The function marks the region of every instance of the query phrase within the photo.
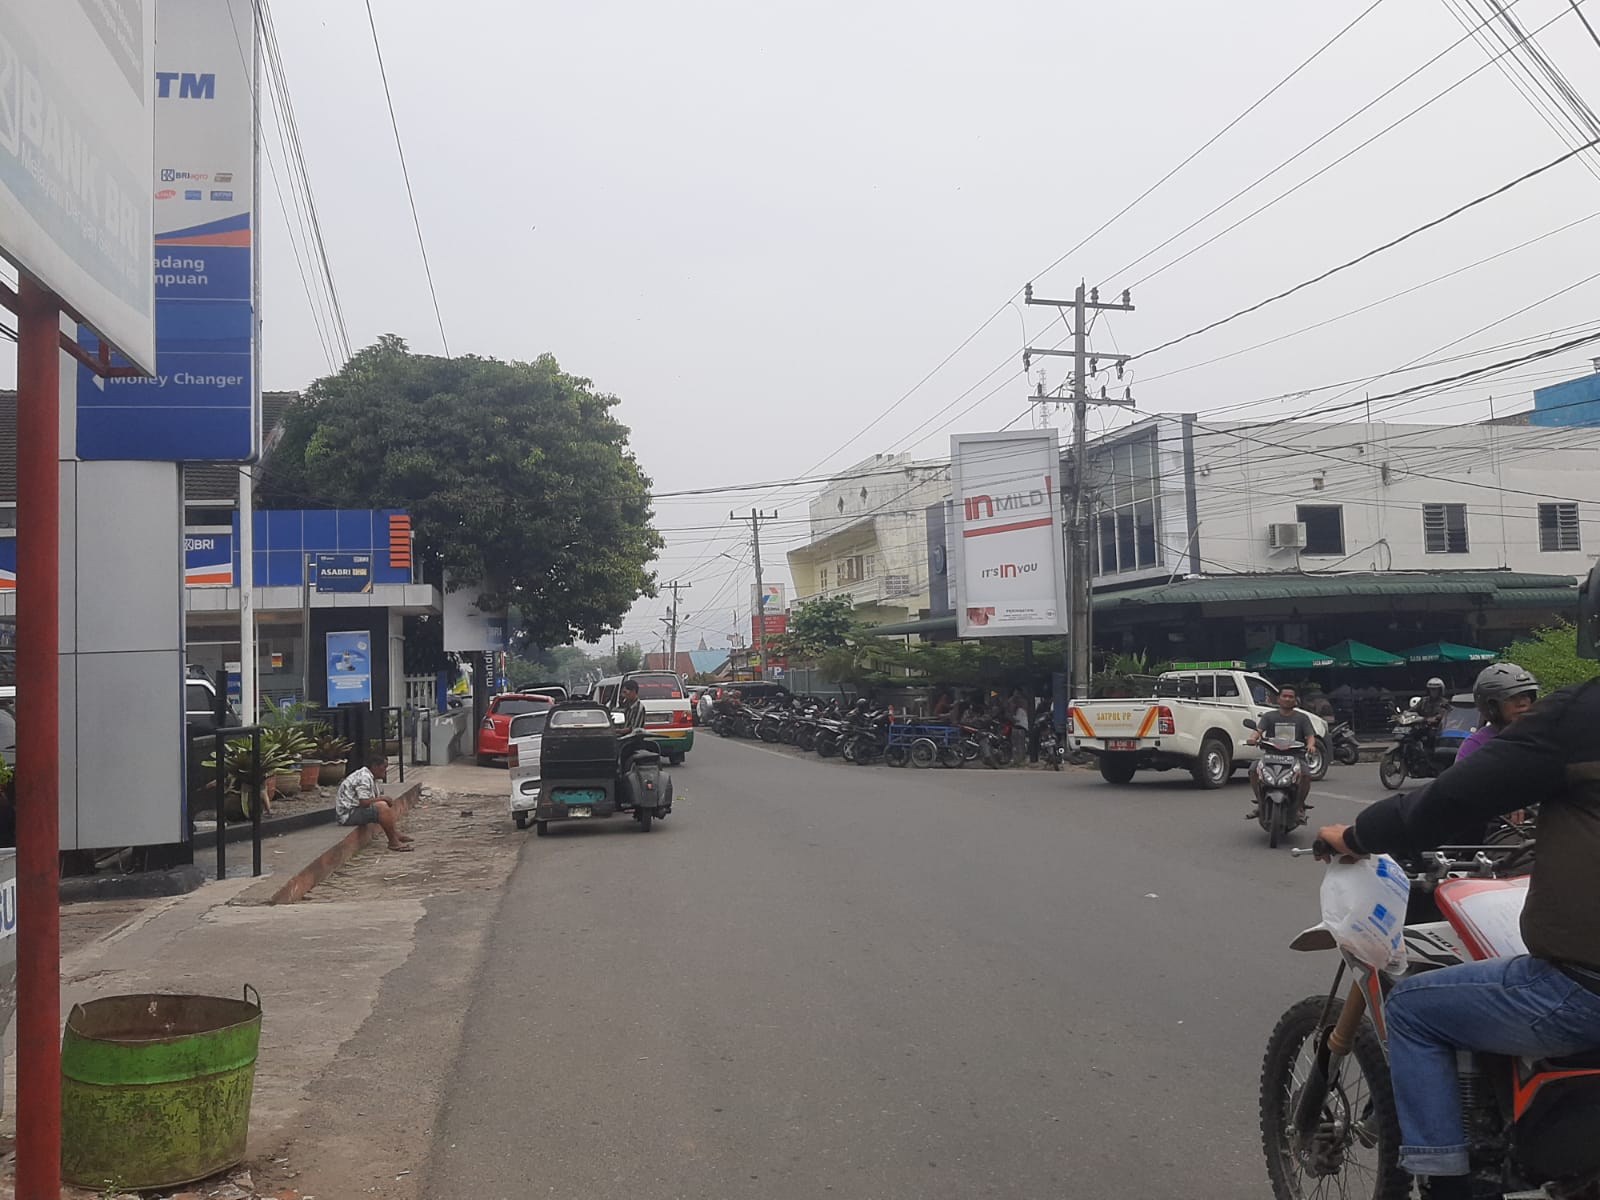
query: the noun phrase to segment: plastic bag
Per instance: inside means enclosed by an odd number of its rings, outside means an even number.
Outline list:
[[[1381,855],[1356,860],[1352,865],[1335,861],[1328,866],[1321,888],[1322,925],[1332,934],[1337,944],[1362,962],[1392,974],[1402,973],[1406,964],[1404,929],[1411,884],[1401,866],[1392,857]]]

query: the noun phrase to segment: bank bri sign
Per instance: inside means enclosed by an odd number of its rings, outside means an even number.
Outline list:
[[[256,76],[255,17],[250,0],[159,0],[155,78],[154,256],[156,368],[151,377],[102,378],[80,365],[77,378],[77,456],[87,460],[252,461],[258,457],[260,424],[255,356],[257,317],[253,215],[256,144],[254,100]],[[79,338],[91,352],[98,346],[91,332],[82,328]]]

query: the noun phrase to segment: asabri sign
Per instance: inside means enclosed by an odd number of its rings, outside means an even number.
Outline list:
[[[0,255],[44,283],[77,319],[94,328],[139,367],[152,370],[155,364],[151,199],[148,184],[153,163],[154,0],[3,0],[0,4]]]
[[[1062,635],[1068,632],[1059,492],[1059,449],[1055,430],[952,436],[954,527],[949,531],[954,552],[955,604],[958,634],[965,638]]]
[[[156,157],[144,184],[153,199],[156,368],[150,378],[101,378],[82,367],[77,374],[78,454],[83,459],[137,459],[167,461],[250,461],[257,457],[259,434],[255,353],[257,318],[253,206],[256,145],[255,85],[256,75],[255,17],[251,0],[159,0],[156,55],[151,70],[154,93]]]

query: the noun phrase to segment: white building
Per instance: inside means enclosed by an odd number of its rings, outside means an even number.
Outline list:
[[[797,604],[821,597],[849,595],[863,620],[871,622],[900,621],[916,617],[929,605],[927,507],[949,498],[950,470],[948,462],[917,462],[904,455],[879,455],[855,464],[810,501],[810,542],[787,553]]]
[[[1504,424],[1442,425],[1270,423],[1243,424],[1184,417],[1154,417],[1093,444],[1091,454],[1097,589],[1195,575],[1307,572],[1504,571],[1582,576],[1600,552],[1600,429],[1546,428]]]

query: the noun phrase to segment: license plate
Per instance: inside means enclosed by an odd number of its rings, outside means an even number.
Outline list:
[[[1108,750],[1113,751],[1134,751],[1138,749],[1138,744],[1136,739],[1108,739],[1106,745]]]
[[[580,805],[576,806],[569,806],[567,810],[567,815],[572,818],[587,818],[592,817],[593,813],[592,807],[587,805]]]

